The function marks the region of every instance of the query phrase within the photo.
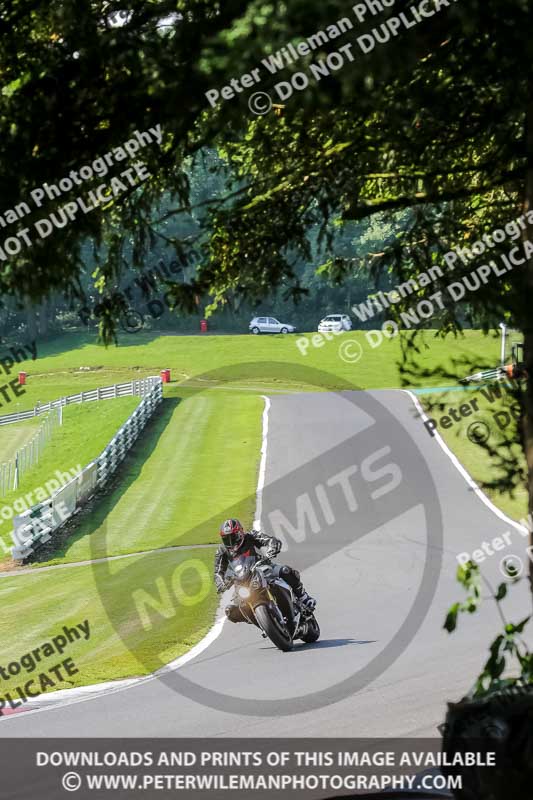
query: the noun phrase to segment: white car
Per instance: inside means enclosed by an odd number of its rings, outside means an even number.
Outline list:
[[[283,323],[272,317],[264,317],[257,317],[251,320],[249,327],[250,332],[254,334],[267,333],[281,334],[294,333],[296,329],[291,324]]]
[[[338,314],[333,314],[327,316],[321,320],[318,326],[318,332],[340,332],[345,330],[348,331],[352,329],[352,321],[348,315]]]

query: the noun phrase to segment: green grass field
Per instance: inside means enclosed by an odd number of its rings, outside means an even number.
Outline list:
[[[16,452],[32,439],[35,434],[37,429],[43,420],[35,417],[13,424],[2,426],[0,428],[0,463],[9,461],[14,457]]]
[[[204,392],[182,399],[176,386],[163,401],[161,410],[123,464],[114,488],[100,499],[95,510],[83,517],[74,532],[52,557],[39,556],[40,564],[70,562],[145,551],[168,546],[213,543],[217,541],[220,519],[232,516],[240,517],[248,526],[252,524],[255,505],[255,492],[259,457],[263,403],[260,397],[219,392]]]
[[[38,463],[23,474],[19,487],[10,491],[0,499],[0,539],[4,544],[3,551],[12,544],[11,539],[12,522],[3,509],[7,507],[14,508],[16,513],[37,502],[35,496],[30,496],[39,486],[49,495],[46,484],[50,479],[55,478],[56,470],[66,473],[76,469],[80,464],[82,468],[100,454],[119,428],[139,403],[139,397],[126,397],[103,401],[97,401],[85,404],[67,406],[63,410],[63,425],[55,429],[52,438],[47,444]],[[1,432],[12,426],[6,426]]]
[[[78,642],[70,653],[80,670],[72,686],[147,673],[161,664],[157,654],[167,661],[183,653],[206,633],[212,622],[217,602],[211,583],[197,605],[180,604],[176,612],[145,631],[131,599],[140,586],[156,587],[159,579],[172,583],[172,573],[192,559],[205,566],[205,575],[212,573],[213,548],[156,551],[171,546],[208,544],[217,542],[220,519],[237,515],[248,525],[252,524],[261,441],[262,391],[302,391],[346,388],[391,388],[401,386],[400,341],[392,340],[373,350],[362,332],[350,332],[317,347],[314,333],[306,335],[307,349],[299,336],[164,336],[142,333],[124,337],[119,347],[103,348],[83,334],[42,344],[37,361],[21,365],[29,374],[26,394],[1,411],[7,413],[76,392],[159,373],[162,368],[171,368],[173,381],[165,388],[163,405],[121,467],[108,492],[80,514],[73,526],[54,540],[54,549],[38,553],[29,574],[0,577],[0,594],[8,611],[0,624],[4,663],[57,634],[62,626],[89,618],[95,635],[88,643]],[[64,428],[56,433],[35,473],[26,475],[20,494],[29,492],[57,470],[86,463],[101,451],[137,403],[137,397],[66,408]],[[478,332],[468,332],[463,339],[442,341],[427,331],[418,359],[421,365],[421,384],[428,387],[453,386],[455,381],[430,374],[438,367],[458,376],[466,374],[461,359],[467,357],[478,370],[498,362],[499,342],[494,338],[486,339]],[[442,433],[477,481],[492,474],[479,447],[468,440],[458,427]],[[354,364],[341,357],[346,342],[361,345],[362,357]],[[515,517],[523,514],[518,496],[509,506],[503,498],[493,499]],[[118,555],[118,560],[81,566],[76,563]],[[465,393],[459,393],[444,402],[458,404]],[[423,395],[426,406],[443,395]],[[39,567],[58,565],[66,568],[46,570]],[[20,627],[21,617],[31,622]]]
[[[297,390],[336,389],[348,386],[363,388],[392,388],[402,385],[398,364],[401,354],[400,339],[386,340],[376,349],[371,348],[363,331],[354,331],[337,336],[317,347],[312,344],[315,334],[276,336],[231,335],[227,336],[170,336],[143,333],[124,335],[118,347],[105,348],[86,335],[78,334],[56,339],[40,346],[38,359],[16,366],[27,370],[29,376],[25,394],[0,411],[6,413],[33,407],[38,400],[42,402],[64,395],[159,373],[162,368],[171,368],[173,381],[207,386],[217,383],[231,382],[250,387]],[[458,340],[435,338],[435,331],[427,331],[419,342],[420,352],[418,356],[421,374],[439,368],[462,375],[461,367],[454,363],[463,356],[472,359],[479,369],[499,363],[499,340],[493,337],[485,338],[477,331],[468,331]],[[342,359],[339,350],[349,342],[358,342],[362,349],[362,357],[354,364]],[[420,385],[442,386],[442,377],[425,375]],[[297,344],[302,337],[310,344],[303,355]],[[348,347],[347,358],[355,352]]]
[[[53,689],[58,689],[145,674],[185,652],[206,634],[214,619],[217,601],[216,594],[211,584],[198,585],[199,575],[212,576],[212,550],[157,553],[110,563],[111,568],[101,564],[75,567],[64,571],[44,571],[39,574],[0,578],[0,596],[4,609],[0,625],[0,636],[2,644],[1,666],[18,659],[61,632],[64,625],[73,626],[87,619],[90,625],[89,641],[78,640],[66,649],[62,656],[48,657],[36,672],[52,667],[71,656],[80,672],[65,682],[59,682]],[[182,591],[198,601],[191,605],[181,602],[171,593],[173,603],[166,617],[155,614],[151,628],[143,628],[141,615],[135,611],[135,591],[159,578],[169,588],[177,568],[184,567],[193,554],[203,567],[202,571],[180,570]],[[20,675],[10,681],[1,681],[1,694],[20,683]]]

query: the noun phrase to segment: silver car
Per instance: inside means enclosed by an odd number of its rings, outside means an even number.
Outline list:
[[[327,316],[321,320],[318,326],[318,332],[337,332],[352,330],[352,323],[350,318],[348,315],[340,314],[333,314]]]
[[[250,332],[256,335],[261,333],[286,334],[295,332],[295,326],[285,323],[280,322],[276,318],[263,316],[252,319],[249,325]]]

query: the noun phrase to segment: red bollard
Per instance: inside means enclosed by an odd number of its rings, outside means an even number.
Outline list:
[[[171,373],[170,369],[165,369],[161,371],[160,375],[163,383],[169,383],[171,378]]]
[[[207,332],[208,328],[208,324],[206,319],[202,319],[200,322],[200,329],[202,333],[203,333]]]
[[[22,371],[23,372],[19,372],[18,380],[20,385],[26,385],[26,383],[27,373]]]

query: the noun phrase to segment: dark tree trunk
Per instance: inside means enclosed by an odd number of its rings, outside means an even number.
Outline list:
[[[49,299],[44,299],[39,308],[39,332],[40,336],[45,337],[48,335],[49,311]]]
[[[524,336],[524,360],[527,373],[526,387],[524,393],[523,444],[527,465],[528,495],[528,513],[533,515],[533,315],[526,310],[524,319],[520,321]],[[523,209],[524,214],[533,209],[533,82],[530,79],[526,126],[527,168]],[[533,257],[526,264],[525,285],[525,291],[529,300],[533,299]],[[528,225],[523,237],[533,242],[533,225]],[[530,559],[530,585],[533,593],[533,559]],[[530,530],[530,546],[533,546],[533,530]]]
[[[28,340],[36,340],[38,335],[37,330],[37,317],[36,308],[29,297],[24,297],[24,303],[26,314],[26,319],[28,335]]]

